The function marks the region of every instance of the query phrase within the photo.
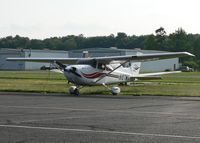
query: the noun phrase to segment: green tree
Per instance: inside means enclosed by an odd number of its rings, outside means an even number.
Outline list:
[[[187,33],[181,28],[179,28],[179,29],[175,31],[176,32],[169,35],[170,44],[171,48],[170,46],[170,51],[193,51],[193,49],[191,45],[190,46],[190,41],[189,41]]]
[[[165,29],[162,27],[158,28],[160,29],[155,30],[156,36],[156,42],[155,49],[158,50],[167,50],[166,43],[166,38],[167,38]]]
[[[148,50],[153,50],[157,49],[157,45],[156,41],[157,43],[156,38],[153,34],[148,36],[147,37],[145,41],[145,49]]]
[[[77,44],[75,40],[76,39],[71,38],[67,40],[64,42],[64,50],[68,50],[77,49]]]
[[[30,40],[30,42],[28,46],[27,44],[27,48],[32,49],[44,49],[45,45],[44,47],[44,44],[42,40],[35,39],[34,39]]]

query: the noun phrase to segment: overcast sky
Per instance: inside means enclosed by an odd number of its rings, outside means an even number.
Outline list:
[[[124,32],[130,35],[142,35],[151,34],[161,26],[165,28],[167,34],[171,33],[181,27],[188,33],[200,33],[200,0],[0,0],[0,37],[3,37],[11,35],[15,36],[17,34],[21,36],[25,36],[31,38],[35,38],[42,39],[55,36],[64,36],[73,34],[74,35],[84,34],[84,36],[95,36],[115,34],[118,32]]]

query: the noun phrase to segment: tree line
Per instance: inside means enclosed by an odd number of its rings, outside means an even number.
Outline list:
[[[137,35],[130,36],[123,32],[118,32],[116,36],[112,34],[108,36],[104,36],[86,37],[81,34],[77,36],[73,35],[69,35],[62,37],[55,37],[47,38],[43,40],[37,39],[30,39],[27,37],[22,37],[18,35],[14,36],[8,36],[0,39],[0,48],[12,48],[33,49],[39,49],[62,50],[66,50],[66,51],[70,50],[90,48],[103,48],[116,47],[122,49],[130,49],[139,48],[145,50],[156,50],[176,52],[180,51],[184,51],[191,52],[197,56],[194,58],[181,58],[182,63],[189,66],[199,70],[200,68],[200,34],[188,34],[183,28],[179,28],[174,32],[168,35],[163,27],[161,27],[155,30],[155,34],[135,36]]]

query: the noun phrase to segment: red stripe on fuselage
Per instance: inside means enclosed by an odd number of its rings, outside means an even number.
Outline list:
[[[105,74],[106,73],[102,73],[96,72],[95,73],[89,74],[82,73],[82,75],[86,78],[97,78]]]

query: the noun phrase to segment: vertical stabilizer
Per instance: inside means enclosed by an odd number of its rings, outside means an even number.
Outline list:
[[[131,62],[131,69],[132,75],[138,75],[140,71],[141,66],[141,62]]]
[[[131,67],[132,75],[139,75],[140,70],[141,66],[141,62],[131,62]],[[136,56],[139,56],[144,54],[140,52],[136,52]]]

